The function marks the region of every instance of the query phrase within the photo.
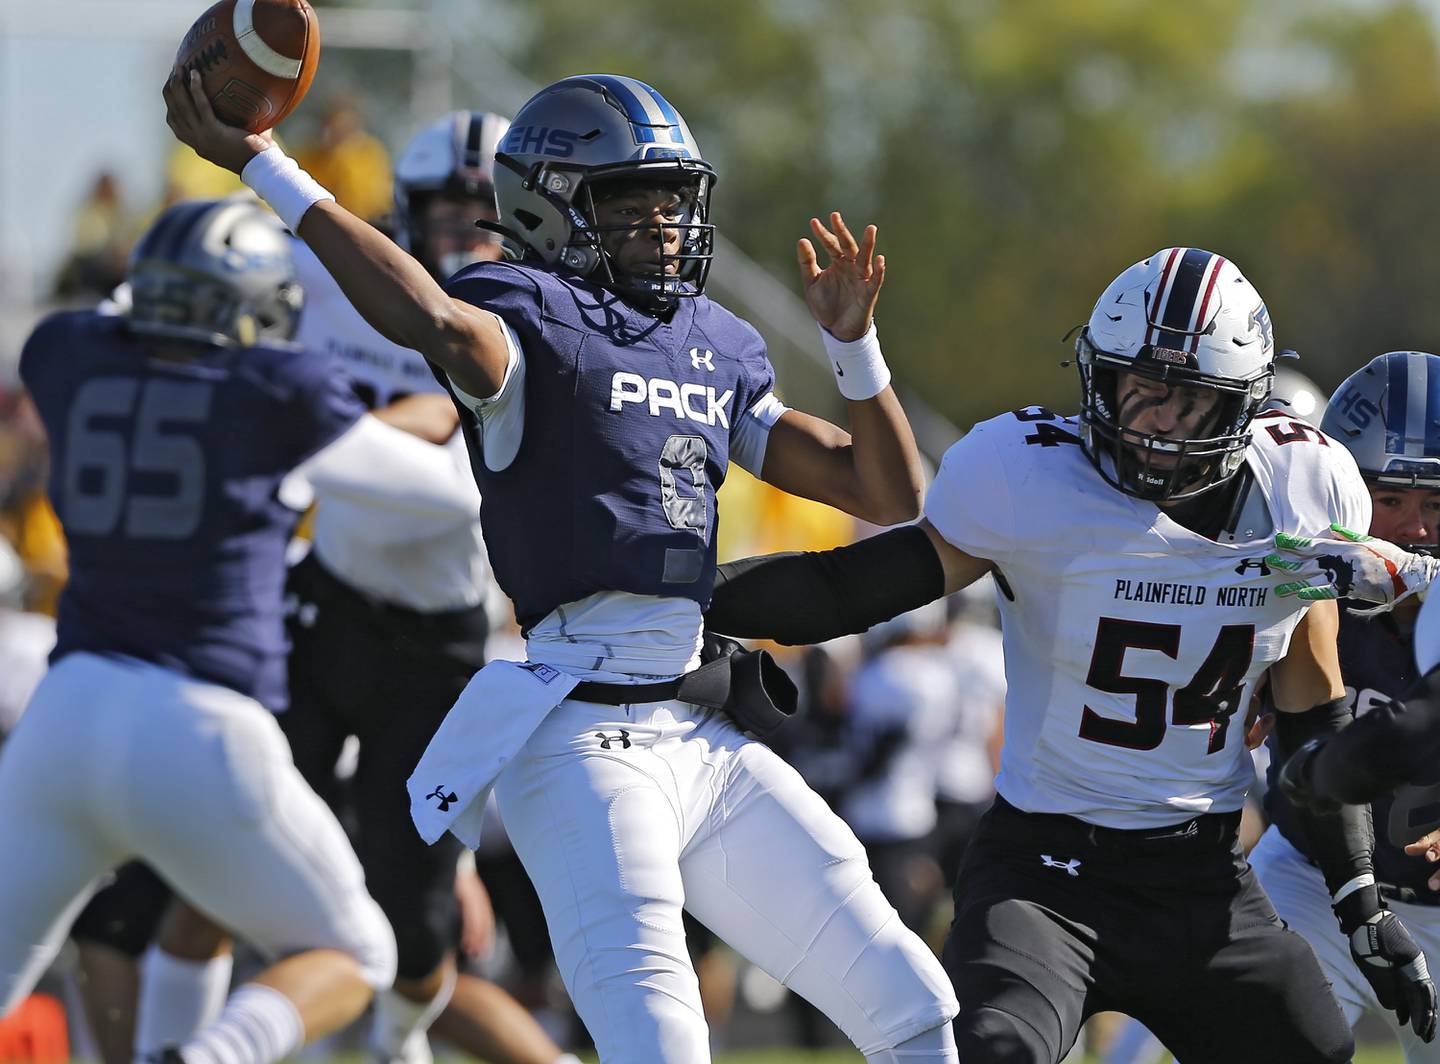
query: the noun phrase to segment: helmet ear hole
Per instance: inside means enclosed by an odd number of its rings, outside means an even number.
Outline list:
[[[532,232],[538,229],[543,223],[543,219],[535,213],[521,208],[517,208],[512,212],[512,216],[518,221],[525,230]]]

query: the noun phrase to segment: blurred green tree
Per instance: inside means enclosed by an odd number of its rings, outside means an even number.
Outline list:
[[[793,245],[809,215],[839,207],[852,222],[877,221],[892,272],[880,305],[888,358],[899,374],[962,425],[1027,401],[1074,408],[1075,387],[1059,337],[1085,317],[1104,284],[1129,263],[1165,245],[1198,244],[1236,259],[1268,299],[1279,343],[1303,351],[1302,369],[1328,387],[1372,354],[1394,347],[1440,347],[1440,263],[1434,255],[1440,224],[1429,205],[1440,165],[1440,102],[1435,23],[1420,3],[1275,0],[1263,6],[1230,0],[1161,5],[1137,0],[891,0],[746,0],[678,5],[642,0],[599,8],[558,0],[490,0],[511,38],[495,44],[539,82],[586,70],[614,70],[649,80],[682,109],[720,173],[716,218],[732,238],[783,277],[793,276]]]

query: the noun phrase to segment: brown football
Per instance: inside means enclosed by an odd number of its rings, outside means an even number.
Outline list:
[[[256,133],[273,127],[301,101],[313,80],[320,52],[318,22],[314,11],[306,0],[220,0],[197,19],[179,46],[171,76],[187,76],[191,69],[199,71],[204,89],[220,120]]]

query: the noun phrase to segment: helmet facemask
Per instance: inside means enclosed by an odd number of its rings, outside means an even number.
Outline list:
[[[1155,501],[1177,501],[1195,497],[1226,483],[1243,465],[1250,421],[1269,394],[1272,372],[1269,368],[1249,382],[1209,375],[1187,366],[1185,353],[1146,344],[1134,358],[1110,355],[1093,346],[1086,328],[1076,342],[1077,362],[1082,386],[1081,447],[1107,483],[1130,496]],[[1217,391],[1218,399],[1193,437],[1172,438],[1125,428],[1120,421],[1124,398],[1116,393],[1121,372],[1126,372],[1173,387],[1194,387]]]

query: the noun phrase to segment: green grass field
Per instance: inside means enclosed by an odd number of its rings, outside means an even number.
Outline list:
[[[724,1055],[715,1058],[715,1064],[856,1064],[863,1059],[854,1052],[839,1051],[808,1053],[793,1051],[758,1051]],[[1361,1049],[1354,1059],[1354,1064],[1403,1064],[1403,1057],[1398,1048]],[[1094,1064],[1093,1058],[1087,1057],[1084,1064]]]

